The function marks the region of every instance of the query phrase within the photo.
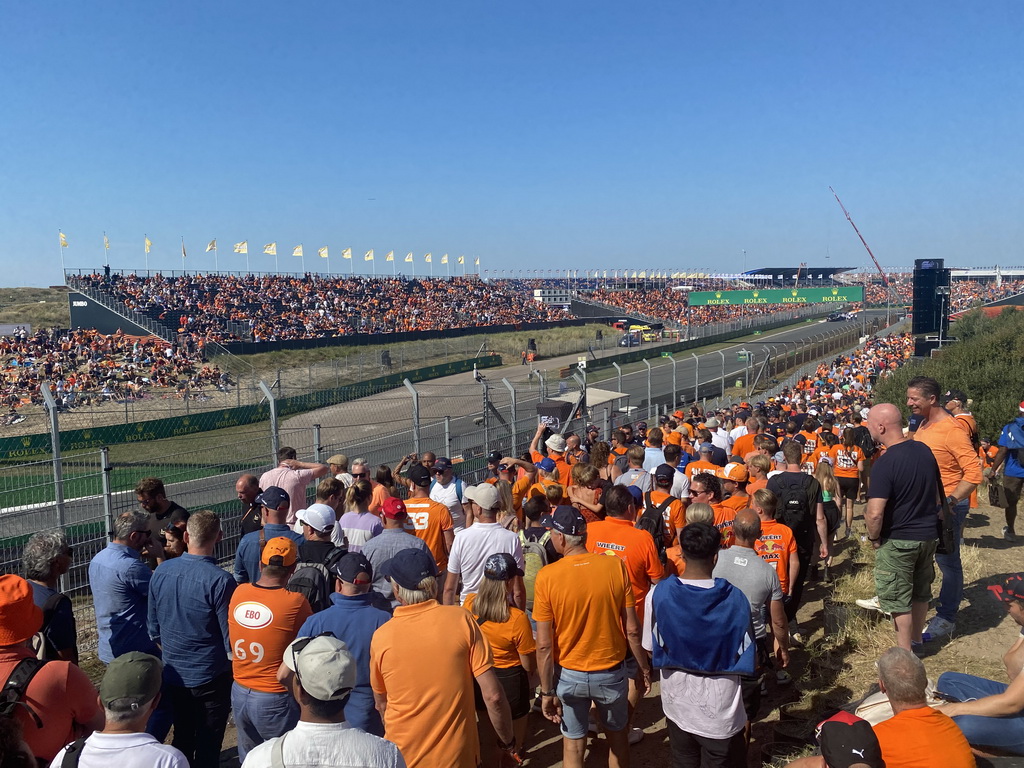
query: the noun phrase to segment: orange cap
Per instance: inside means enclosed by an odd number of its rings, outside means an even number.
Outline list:
[[[276,537],[267,541],[261,553],[261,562],[265,565],[277,565],[287,567],[295,564],[297,557],[297,545],[295,541],[286,537]],[[280,558],[280,562],[270,562],[275,557]]]
[[[13,645],[23,642],[34,635],[43,626],[43,611],[35,604],[32,587],[25,579],[16,575],[1,575],[0,580],[0,645]]]

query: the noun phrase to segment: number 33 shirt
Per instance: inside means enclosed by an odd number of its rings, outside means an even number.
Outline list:
[[[277,674],[285,649],[297,635],[299,629],[312,612],[310,605],[303,595],[291,592],[282,587],[263,587],[256,584],[242,584],[236,588],[229,606],[228,624],[232,651],[233,679],[240,685],[253,690],[271,693],[285,693],[286,689],[277,681]]]

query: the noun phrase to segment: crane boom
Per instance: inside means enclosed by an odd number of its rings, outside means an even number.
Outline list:
[[[881,276],[883,284],[886,288],[889,288],[889,281],[887,276],[865,240],[861,234],[849,213],[834,190],[830,185],[829,189],[833,194],[841,208],[845,216],[848,220],[864,246]]]

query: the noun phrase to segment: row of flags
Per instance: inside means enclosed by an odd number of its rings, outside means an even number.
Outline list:
[[[233,244],[233,253],[248,255],[249,251],[248,241],[244,240]],[[277,242],[272,242],[263,245],[262,254],[277,256]],[[292,257],[304,257],[304,246],[300,244],[292,248]],[[329,259],[329,246],[317,247],[318,256],[325,259]],[[363,256],[363,261],[370,262],[375,260],[375,249],[369,249]],[[348,260],[354,259],[352,248],[344,248],[341,253],[342,258]],[[149,254],[153,244],[149,237],[144,235],[144,253]],[[62,248],[66,248],[69,244],[66,235],[59,230],[59,243]],[[217,238],[208,243],[205,252],[217,252]],[[384,256],[384,262],[395,262],[395,251],[389,251]],[[413,253],[409,251],[403,259],[404,263],[414,263],[415,259]],[[432,253],[427,252],[423,257],[423,263],[433,263]],[[440,264],[449,264],[449,256],[446,252],[439,259]],[[454,263],[461,265],[466,265],[465,256],[459,255]],[[108,238],[104,233],[103,242],[105,250],[111,249]],[[185,246],[182,242],[182,258],[187,257]],[[478,256],[474,260],[475,267],[480,265],[480,260]]]

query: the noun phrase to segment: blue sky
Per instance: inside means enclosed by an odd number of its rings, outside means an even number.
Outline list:
[[[180,268],[180,238],[184,235],[190,270],[213,264],[203,247],[216,236],[221,268],[245,268],[229,244],[248,239],[252,269],[273,269],[261,246],[276,240],[282,269],[298,269],[290,248],[304,244],[307,268],[316,268],[315,248],[329,245],[333,270],[348,268],[334,255],[351,246],[360,270],[363,251],[413,253],[423,274],[422,253],[458,255],[481,258],[481,269],[741,269],[782,264],[865,266],[867,256],[827,188],[833,184],[882,264],[898,266],[922,257],[944,257],[950,265],[1024,264],[1024,101],[1021,97],[1024,8],[1019,2],[653,2],[643,3],[571,2],[201,3],[8,3],[0,20],[0,258],[4,285],[59,284],[58,227],[68,236],[67,266],[95,268],[103,262],[102,232],[108,232],[112,266],[143,269],[143,235],[154,241],[150,267]]]

